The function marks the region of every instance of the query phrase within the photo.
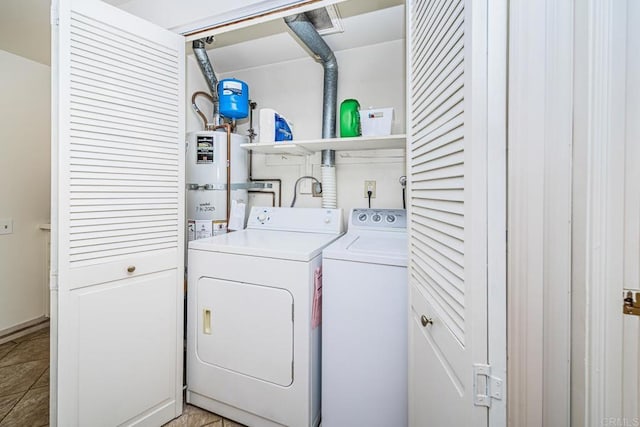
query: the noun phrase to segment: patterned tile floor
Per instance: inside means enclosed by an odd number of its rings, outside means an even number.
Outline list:
[[[49,329],[47,328],[28,335],[0,345],[0,427],[39,427],[48,426],[49,422]],[[182,416],[168,423],[163,427],[243,427],[242,425],[190,405],[186,405]]]
[[[0,345],[0,427],[38,427],[48,425],[49,414],[49,329],[45,328],[31,334]]]

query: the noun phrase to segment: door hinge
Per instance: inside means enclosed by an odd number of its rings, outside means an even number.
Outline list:
[[[492,399],[498,400],[502,400],[503,396],[503,386],[504,382],[502,378],[495,377],[491,375],[491,366],[486,364],[474,364],[473,368],[474,378],[474,404],[477,406],[491,407]]]

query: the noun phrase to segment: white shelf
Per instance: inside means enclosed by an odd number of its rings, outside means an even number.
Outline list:
[[[297,140],[284,142],[270,143],[249,143],[240,145],[243,149],[252,150],[257,153],[274,154],[305,155],[309,155],[326,149],[340,151],[370,150],[381,149],[405,149],[406,143],[406,134],[398,134],[398,135],[363,137],[322,139],[308,140]]]

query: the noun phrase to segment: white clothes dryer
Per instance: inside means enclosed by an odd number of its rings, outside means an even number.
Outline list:
[[[322,265],[322,249],[342,235],[342,213],[338,209],[270,208],[252,208],[247,229],[231,233],[190,242],[188,254],[187,357],[187,402],[250,426],[318,426],[320,421],[320,330],[311,326],[315,271]]]
[[[322,370],[322,427],[363,426],[372,427],[407,426],[407,335],[408,305],[407,258],[408,246],[406,230],[407,219],[405,210],[375,209],[352,209],[347,234],[323,250]]]

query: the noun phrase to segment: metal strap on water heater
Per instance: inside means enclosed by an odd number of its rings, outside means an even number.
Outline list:
[[[273,187],[273,183],[260,182],[250,182],[246,183],[232,183],[230,187],[232,191],[237,190],[262,189],[270,189]],[[192,190],[227,190],[227,184],[199,184],[189,183],[187,185],[187,189]]]

